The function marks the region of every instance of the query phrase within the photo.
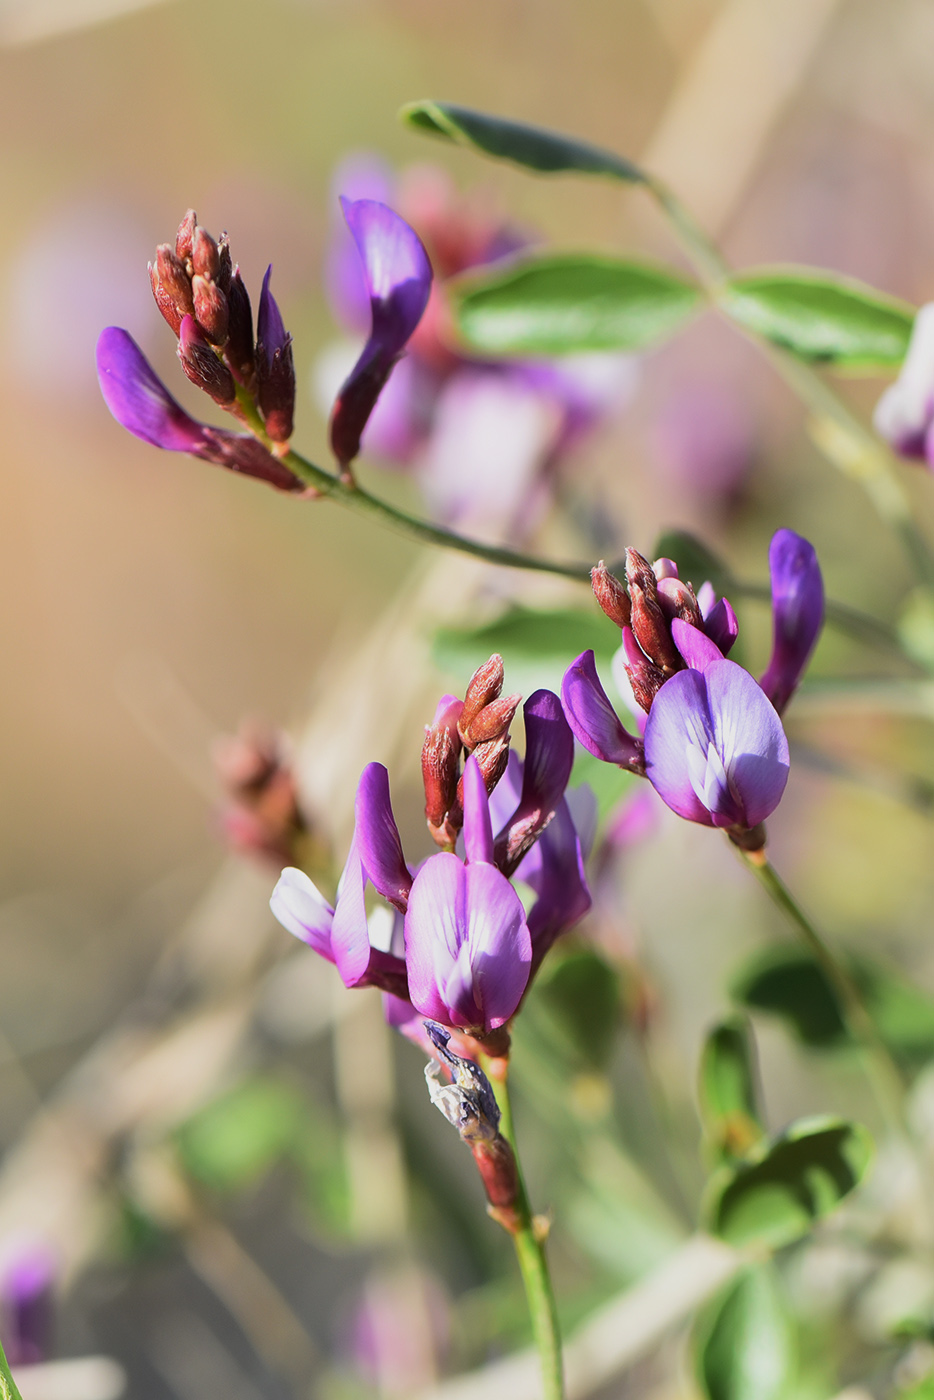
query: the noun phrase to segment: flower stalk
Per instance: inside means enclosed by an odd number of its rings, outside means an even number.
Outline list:
[[[545,1249],[547,1226],[532,1215],[516,1142],[508,1083],[508,1057],[483,1057],[482,1064],[492,1086],[500,1112],[500,1131],[512,1147],[517,1173],[517,1193],[513,1208],[515,1227],[510,1228],[527,1298],[534,1340],[539,1356],[542,1376],[544,1400],[566,1400],[561,1339],[554,1294]]]

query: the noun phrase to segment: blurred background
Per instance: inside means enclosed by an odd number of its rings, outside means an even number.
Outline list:
[[[669,180],[736,265],[793,261],[827,266],[919,304],[934,291],[934,8],[916,0],[478,0],[460,7],[421,0],[193,0],[185,5],[94,0],[0,0],[0,313],[2,366],[0,791],[0,1266],[39,1248],[58,1294],[48,1355],[116,1357],[138,1398],[413,1395],[443,1371],[481,1362],[525,1336],[506,1243],[484,1219],[477,1186],[424,1096],[418,1052],[390,1046],[369,995],[345,1000],[266,912],[276,866],[231,854],[211,745],[250,716],[291,733],[318,858],[346,850],[356,777],[366,760],[393,758],[396,807],[411,850],[424,838],[416,786],[422,729],[438,693],[470,675],[469,649],[431,650],[434,631],[484,622],[503,600],[587,609],[584,591],[445,561],[328,505],[301,502],[127,437],[107,415],[95,382],[93,345],[104,324],[128,327],[186,406],[202,414],[151,299],[145,265],[191,205],[215,235],[225,228],[255,302],[267,263],[294,346],[299,386],[296,445],[327,462],[314,365],[338,335],[323,274],[335,213],[334,170],[352,153],[376,153],[397,171],[432,162],[489,217],[558,247],[619,249],[682,264],[668,231],[640,195],[594,181],[537,179],[414,135],[395,120],[404,101],[434,96],[568,131],[630,155]],[[528,543],[560,557],[611,558],[674,527],[697,533],[745,579],[765,582],[768,538],[788,525],[816,543],[830,595],[887,620],[910,585],[902,560],[867,505],[806,440],[800,408],[756,350],[708,314],[673,343],[632,365],[615,404],[562,465],[556,512],[541,517]],[[929,718],[849,700],[845,710],[817,686],[802,695],[789,730],[802,755],[772,826],[775,857],[832,934],[892,958],[933,991]],[[725,847],[658,814],[594,923],[635,1022],[651,1002],[656,1066],[689,1156],[697,1038],[771,918]],[[563,1200],[573,1221],[555,1241],[559,1283],[579,1313],[665,1254],[689,1218],[701,1177],[652,1146],[651,1075],[638,1067],[644,1042],[624,1035],[612,1064],[624,1144],[589,1195],[567,1185],[580,1163],[556,1157],[540,1120],[527,1118],[536,1200]],[[766,1022],[760,1044],[773,1123],[815,1108],[859,1103],[859,1080],[845,1064],[820,1069]],[[889,663],[828,635],[814,673],[882,672]],[[671,1355],[604,1393],[680,1393]],[[422,509],[413,478],[366,463],[364,480],[394,500]],[[766,610],[749,604],[741,615],[752,669],[767,655]],[[598,1201],[609,1177],[629,1180],[631,1203],[611,1232]],[[602,1122],[604,1081],[580,1064],[581,1122]],[[902,468],[923,529],[934,525],[929,481]],[[852,379],[842,389],[861,415],[870,413],[882,383]],[[637,1174],[661,1175],[660,1203],[642,1204]],[[87,1394],[118,1394],[119,1377],[102,1365]],[[527,1082],[548,1057],[530,1049]]]

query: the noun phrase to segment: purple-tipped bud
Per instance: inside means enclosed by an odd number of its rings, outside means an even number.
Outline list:
[[[234,271],[226,294],[229,314],[227,342],[225,348],[225,358],[235,378],[248,389],[253,385],[255,366],[252,309],[248,293],[238,267]]]
[[[769,557],[773,606],[773,651],[768,667],[759,683],[778,712],[782,713],[793,695],[815,646],[823,623],[824,603],[823,581],[815,550],[807,540],[786,528],[775,533],[770,546]]]
[[[180,224],[176,236],[175,251],[178,258],[183,261],[190,260],[192,256],[194,235],[197,224],[197,215],[193,209],[189,209]]]
[[[214,279],[222,292],[226,293],[229,289],[232,277],[233,268],[228,235],[224,232],[218,242],[218,268]]]
[[[258,312],[256,358],[257,398],[269,437],[275,442],[287,442],[292,433],[296,386],[291,337],[285,330],[279,309],[270,289],[271,265],[264,278]]]
[[[149,264],[150,280],[155,301],[162,315],[177,336],[182,318],[195,312],[191,283],[184,265],[167,243],[157,248],[155,264]]]
[[[218,358],[201,328],[192,316],[185,316],[181,323],[177,353],[185,375],[194,384],[205,392],[219,405],[226,408],[234,402],[236,395],[234,379],[226,365]]]
[[[217,283],[199,274],[194,274],[191,284],[195,316],[199,325],[210,342],[218,346],[223,346],[227,338],[229,321],[229,310],[226,296]]]
[[[602,559],[591,571],[592,588],[597,601],[605,615],[620,628],[629,625],[631,618],[631,604],[629,595],[621,581],[607,569]]]
[[[130,335],[119,327],[109,327],[102,332],[97,344],[97,368],[102,394],[111,413],[122,426],[139,438],[165,450],[185,452],[237,472],[263,480],[279,489],[292,492],[305,490],[303,484],[252,436],[236,434],[202,424],[191,418],[166,389]]]
[[[700,608],[692,587],[676,578],[665,576],[658,581],[657,588],[658,603],[669,622],[677,618],[687,622],[696,627],[702,627],[702,617]]]
[[[330,422],[330,442],[337,461],[343,468],[359,454],[360,438],[393,367],[421,319],[430,295],[432,272],[427,253],[415,232],[390,207],[373,200],[341,200],[344,216],[362,260],[372,316],[371,332],[357,363],[337,396]]]

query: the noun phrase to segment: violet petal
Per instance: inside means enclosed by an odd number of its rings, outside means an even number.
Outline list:
[[[725,660],[712,663],[704,673],[689,669],[669,679],[657,694],[646,726],[646,760],[648,777],[667,805],[684,818],[706,825],[752,827],[765,819],[778,805],[788,776],[788,746],[777,712],[751,676],[736,664]]]
[[[531,957],[531,940],[520,900],[507,879],[486,862],[466,867],[451,853],[438,853],[422,865],[413,884],[405,922],[406,960],[411,1001],[422,1014],[452,1026],[490,1030],[502,1025],[514,1013],[528,980]]]
[[[371,763],[363,770],[358,787],[355,805],[356,826],[355,839],[366,875],[379,893],[404,913],[413,880],[404,859],[400,835],[392,812],[388,773],[383,764]]]
[[[562,701],[565,715],[575,737],[588,752],[603,761],[625,767],[640,759],[639,745],[622,724],[597,675],[593,650],[588,650],[580,655],[569,667],[562,681]]]
[[[107,327],[97,341],[97,369],[102,394],[112,415],[127,430],[148,443],[166,450],[200,454],[204,444],[204,427],[187,414],[165,387],[130,334],[119,327]]]
[[[476,758],[471,754],[465,765],[463,777],[463,804],[464,816],[463,829],[467,863],[485,862],[493,864],[493,837],[489,801],[483,776]]]
[[[779,713],[783,711],[797,687],[817,640],[823,623],[824,599],[822,575],[814,548],[807,540],[788,529],[781,529],[772,538],[769,554],[773,613],[773,648],[769,665],[759,683]]]
[[[725,659],[713,641],[699,629],[675,617],[671,624],[672,636],[680,654],[689,668],[703,672],[714,662]]]

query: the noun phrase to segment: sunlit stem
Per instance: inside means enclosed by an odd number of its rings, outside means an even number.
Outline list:
[[[545,1250],[543,1233],[536,1229],[523,1177],[513,1124],[508,1083],[508,1058],[483,1058],[483,1067],[491,1083],[501,1112],[500,1131],[510,1144],[515,1157],[518,1176],[518,1195],[515,1205],[520,1227],[512,1234],[526,1294],[535,1344],[539,1355],[545,1400],[566,1400],[560,1332],[553,1290]]]
[[[934,586],[934,554],[914,523],[911,502],[897,478],[891,453],[849,410],[832,388],[809,366],[743,327],[743,333],[768,356],[775,368],[810,411],[809,433],[816,446],[835,467],[862,487],[880,517],[898,535],[919,579],[929,587]],[[691,214],[665,184],[651,176],[645,185],[660,207],[703,282],[714,306],[718,305],[722,286],[731,273],[722,255]]]
[[[889,1129],[901,1136],[908,1132],[905,1116],[905,1082],[899,1069],[866,1007],[859,989],[846,966],[838,958],[812,923],[762,852],[741,852],[744,861],[777,906],[792,924],[799,937],[821,969],[834,992],[843,1021],[852,1040],[862,1049],[865,1066],[881,1113]]]

